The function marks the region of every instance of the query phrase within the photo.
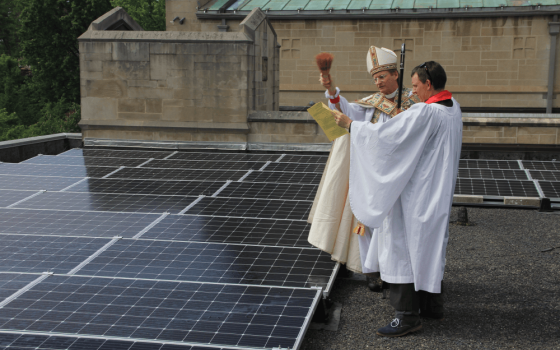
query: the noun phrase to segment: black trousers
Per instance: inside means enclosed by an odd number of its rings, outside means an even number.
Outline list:
[[[390,284],[390,305],[394,307],[396,312],[396,317],[401,319],[405,318],[410,319],[414,319],[419,318],[419,312],[431,314],[443,313],[443,298],[441,293],[431,293],[424,291],[416,291],[413,283],[408,284]]]

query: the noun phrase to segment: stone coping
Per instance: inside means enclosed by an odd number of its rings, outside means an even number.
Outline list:
[[[464,125],[497,126],[511,126],[554,127],[560,127],[560,114],[519,114],[497,113],[463,113],[463,121]],[[253,111],[249,113],[248,122],[269,122],[284,123],[288,122],[293,123],[316,123],[308,112],[292,111]]]
[[[26,138],[6,141],[0,142],[0,149],[10,148],[15,147],[34,144],[65,139],[82,139],[82,133],[60,133],[58,134],[54,134],[42,136]]]
[[[182,43],[191,43],[210,42],[215,43],[219,42],[236,43],[253,43],[252,39],[244,33],[240,32],[193,32],[171,31],[96,31],[88,30],[77,39],[81,42],[88,42],[92,41],[101,42],[159,42]]]
[[[125,10],[121,7],[115,7],[114,9],[106,13],[91,23],[88,30],[92,30],[101,31],[106,30],[112,25],[120,20],[124,20],[133,30],[138,31],[143,31],[143,28],[127,14]]]
[[[223,123],[201,122],[180,122],[158,121],[116,120],[82,120],[79,124],[80,127],[85,130],[105,129],[120,130],[135,130],[139,129],[144,130],[161,130],[170,129],[184,131],[213,132],[217,132],[240,133],[247,134],[250,130],[247,123]]]
[[[236,150],[247,150],[247,143],[243,142],[218,142],[210,141],[206,142],[202,141],[198,142],[194,141],[163,141],[141,140],[122,140],[110,139],[84,138],[84,146],[119,147],[149,148],[168,149],[213,149]]]

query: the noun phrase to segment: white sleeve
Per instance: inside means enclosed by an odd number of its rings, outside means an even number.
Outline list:
[[[401,113],[398,118],[394,118],[384,123],[376,123],[354,122],[350,133],[351,139],[350,183],[349,193],[351,209],[359,221],[370,227],[381,227],[383,221],[410,179],[423,152],[424,146],[436,127],[436,123],[426,104],[414,104],[410,109]]]
[[[340,108],[344,114],[348,116],[351,120],[356,121],[365,121],[370,122],[373,116],[374,110],[373,108],[365,108],[360,106],[356,104],[350,103],[341,95],[339,95],[340,99]],[[328,104],[329,108],[336,109],[336,105],[330,102],[329,99]],[[328,89],[325,95],[328,96]]]

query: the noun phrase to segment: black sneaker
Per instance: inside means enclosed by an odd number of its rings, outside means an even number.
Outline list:
[[[377,330],[377,335],[387,337],[398,337],[403,336],[409,333],[418,331],[422,329],[422,325],[419,319],[409,323],[404,321],[403,319],[395,318],[390,324],[384,327]]]

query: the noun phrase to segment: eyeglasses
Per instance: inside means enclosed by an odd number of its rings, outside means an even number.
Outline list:
[[[427,66],[427,62],[425,62],[417,67],[422,68],[424,68],[427,74],[429,79],[432,83],[433,85],[433,80],[430,74]]]
[[[379,75],[378,77],[374,77],[373,79],[376,84],[378,81],[382,81],[385,80],[386,76],[387,78],[387,74],[382,74],[384,75]]]

